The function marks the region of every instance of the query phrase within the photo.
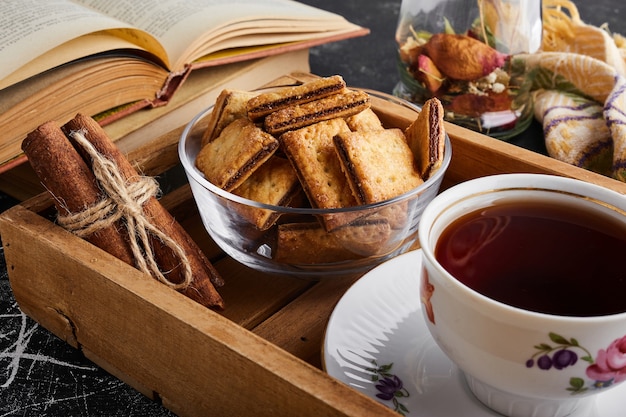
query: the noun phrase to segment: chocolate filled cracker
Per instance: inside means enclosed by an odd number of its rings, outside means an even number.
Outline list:
[[[342,77],[338,75],[335,75],[330,77],[322,78],[307,82],[303,84],[295,86],[283,87],[271,92],[262,93],[251,99],[247,102],[247,112],[250,119],[256,121],[275,111],[294,105],[296,105],[315,100],[343,91],[347,87]]]
[[[253,172],[240,186],[233,190],[233,194],[261,203],[278,206],[287,206],[295,195],[300,191],[301,187],[295,172],[287,159],[273,155],[270,159]],[[237,205],[233,207],[259,230],[266,230],[273,225],[279,216],[275,211],[250,206]]]
[[[339,134],[334,137],[335,148],[345,174],[358,203],[364,205],[384,201],[409,191],[424,183],[415,169],[413,155],[406,142],[403,132],[399,129],[394,128],[381,131],[353,132]]]
[[[350,187],[342,170],[334,148],[333,137],[340,133],[349,133],[350,131],[344,119],[337,118],[313,124],[300,129],[287,132],[279,137],[282,149],[294,168],[306,194],[313,207],[326,209],[356,206],[356,201],[351,192]],[[328,231],[350,220],[349,214],[344,213],[322,215],[321,220]]]
[[[201,142],[202,146],[218,137],[222,130],[230,123],[239,118],[246,117],[247,113],[247,101],[256,95],[253,92],[224,89],[218,96],[215,104],[211,113]]]
[[[426,180],[442,165],[444,153],[445,134],[444,121],[444,110],[440,101],[436,97],[426,101],[416,119],[405,131],[408,143],[414,155],[418,171],[423,179]]]
[[[280,224],[277,228],[277,236],[276,251],[272,258],[279,262],[287,262],[293,264],[322,264],[332,262],[338,262],[358,258],[361,256],[347,249],[330,233],[326,232],[322,226],[316,222],[309,222],[305,223],[298,223]]]
[[[346,121],[351,131],[356,131],[383,130],[384,128],[381,121],[373,110],[374,109],[369,108],[352,116],[347,117]]]
[[[274,135],[279,135],[287,131],[297,129],[322,121],[338,118],[345,118],[356,114],[371,107],[370,99],[368,94],[362,91],[350,91],[334,94],[324,98],[298,105],[291,106],[274,112],[268,115],[264,120],[264,126],[266,131]]]
[[[216,139],[206,144],[199,152],[196,159],[196,166],[211,183],[229,192],[236,188],[241,184],[262,164],[274,154],[279,145],[278,140],[258,127],[246,117],[236,120],[227,126]]]

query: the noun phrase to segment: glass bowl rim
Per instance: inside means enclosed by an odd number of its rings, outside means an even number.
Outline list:
[[[187,124],[182,132],[178,145],[179,158],[187,175],[191,176],[198,184],[212,193],[224,199],[241,205],[288,214],[323,215],[360,212],[390,206],[396,203],[411,199],[421,194],[441,179],[448,169],[452,156],[451,142],[447,132],[445,134],[444,157],[441,167],[430,177],[417,187],[393,198],[371,204],[337,208],[325,208],[297,207],[273,205],[259,202],[245,198],[224,190],[211,183],[204,176],[190,159],[186,151],[186,144],[198,122],[209,114],[214,109],[214,104],[205,108],[193,117]],[[375,97],[386,100],[419,113],[420,107],[406,100],[378,91],[362,88],[357,88]],[[268,89],[280,88],[285,86],[275,86]]]

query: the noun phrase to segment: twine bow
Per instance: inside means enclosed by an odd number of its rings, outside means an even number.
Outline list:
[[[146,217],[143,210],[143,205],[158,193],[159,187],[157,181],[150,177],[140,176],[138,180],[130,182],[124,179],[115,163],[98,152],[93,145],[85,136],[85,132],[81,130],[71,132],[70,136],[84,149],[92,160],[92,170],[105,196],[97,203],[80,212],[59,216],[58,221],[60,225],[80,237],[88,236],[105,227],[110,226],[119,220],[124,220],[129,236],[129,240],[134,259],[138,268],[142,271],[151,275],[161,282],[176,290],[188,288],[192,281],[192,272],[190,264],[184,251],[176,242],[153,225]],[[172,282],[162,273],[156,261],[150,240],[151,235],[157,238],[173,252],[180,259],[183,270],[183,281],[179,283]]]

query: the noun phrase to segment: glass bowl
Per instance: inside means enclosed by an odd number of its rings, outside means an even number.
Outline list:
[[[437,194],[451,159],[450,137],[446,137],[443,165],[428,180],[413,190],[389,200],[369,205],[332,209],[301,208],[269,205],[246,199],[224,190],[210,183],[195,165],[195,160],[200,148],[201,138],[207,124],[207,117],[213,109],[212,105],[194,117],[184,129],[178,147],[179,156],[188,180],[204,226],[213,240],[228,256],[249,267],[266,273],[292,275],[297,277],[317,279],[326,276],[339,276],[363,273],[384,261],[407,251],[415,244],[420,217],[425,207]],[[372,99],[372,108],[379,116],[385,127],[398,127],[404,130],[417,116],[419,109],[407,101],[379,92],[366,90]],[[284,253],[284,240],[278,240],[278,229],[289,223],[305,224],[304,229],[317,230],[309,234],[303,232],[302,239],[290,241],[288,250]],[[275,224],[267,230],[259,230],[244,214],[252,209],[265,211],[279,217]],[[333,216],[354,219],[350,223],[329,232],[320,230],[320,219]],[[306,251],[308,255],[290,255],[299,249]]]

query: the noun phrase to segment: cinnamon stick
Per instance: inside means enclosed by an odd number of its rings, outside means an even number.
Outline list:
[[[73,132],[80,131],[89,139],[97,150],[117,164],[116,171],[131,183],[142,178],[112,142],[94,119],[83,115],[79,115],[62,128],[53,122],[45,123],[29,134],[21,146],[39,179],[53,197],[61,221],[64,217],[91,212],[109,198],[94,172],[91,159],[83,147],[77,144],[72,137]],[[158,264],[158,275],[186,296],[210,308],[223,309],[225,304],[215,287],[223,284],[223,280],[208,259],[187,233],[154,196],[146,193],[147,199],[140,208],[142,221],[147,220],[151,230],[158,230],[157,237],[148,233],[150,244],[144,244],[144,248],[154,255],[151,260]],[[138,267],[137,255],[132,251],[139,246],[127,231],[128,219],[111,222],[115,219],[111,219],[95,231],[83,237],[90,242],[134,267]]]
[[[165,234],[178,243],[186,255],[193,272],[193,282],[180,292],[205,305],[220,309],[224,308],[224,302],[214,287],[223,285],[222,278],[201,250],[184,229],[159,202],[155,197],[151,197],[144,204],[143,208],[144,214],[150,222]],[[142,178],[128,160],[109,138],[106,133],[95,120],[88,116],[78,114],[75,118],[64,125],[62,130],[82,156],[89,167],[92,161],[85,156],[83,149],[77,145],[72,137],[73,132],[82,131],[87,139],[101,155],[115,162],[120,173],[130,184]],[[171,282],[178,283],[183,281],[183,271],[180,258],[167,246],[158,239],[152,238],[152,246],[158,263]]]
[[[102,195],[95,177],[90,169],[57,124],[53,122],[47,122],[27,135],[26,139],[22,143],[22,148],[35,172],[44,186],[52,196],[58,213],[63,216],[72,213],[79,212],[101,200]],[[133,255],[127,240],[118,231],[121,225],[116,224],[99,229],[92,234],[84,237],[87,241],[101,248],[112,255],[132,265]]]

